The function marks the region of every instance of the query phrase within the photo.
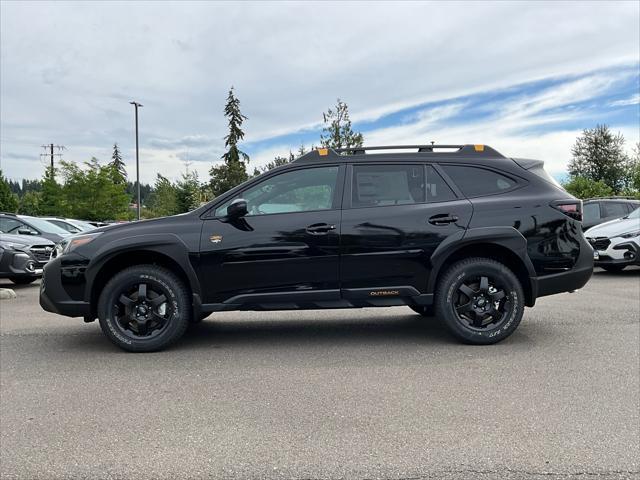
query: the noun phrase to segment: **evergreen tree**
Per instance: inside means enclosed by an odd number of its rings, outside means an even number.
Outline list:
[[[148,212],[149,216],[154,217],[170,216],[179,213],[177,207],[177,198],[176,187],[165,177],[158,173],[157,175],[153,190],[149,195],[148,204]]]
[[[124,161],[123,160],[119,149],[117,143],[114,143],[112,156],[112,160],[109,164],[112,170],[112,175],[114,183],[120,183],[127,184],[127,174]]]
[[[190,172],[187,170],[181,175],[181,180],[177,182],[175,189],[176,193],[176,199],[177,213],[182,213],[190,211],[196,208],[200,205],[200,185],[198,175],[195,171]]]
[[[326,148],[342,148],[361,147],[364,141],[363,136],[360,132],[353,132],[347,104],[338,99],[334,110],[330,109],[325,113],[323,113],[323,120],[324,124],[321,136],[321,145]]]
[[[64,208],[64,202],[61,185],[55,180],[55,169],[50,167],[45,170],[44,177],[41,184],[42,188],[39,205],[40,215],[60,216],[65,215]]]
[[[601,181],[610,188],[616,194],[622,191],[628,176],[628,166],[629,160],[624,151],[624,138],[622,134],[613,134],[606,125],[598,125],[592,129],[585,129],[572,148],[572,158],[568,169],[571,177],[583,177],[597,182]]]
[[[210,174],[211,178],[210,183],[212,193],[217,196],[223,193],[245,181],[249,178],[247,173],[246,166],[249,160],[249,156],[238,148],[238,144],[244,137],[244,133],[241,127],[244,121],[248,118],[242,114],[240,110],[240,102],[235,95],[232,87],[229,92],[224,110],[224,114],[228,120],[229,133],[224,138],[227,151],[221,158],[225,161],[222,165],[214,166],[210,169]]]
[[[18,199],[15,193],[12,192],[10,185],[2,173],[2,170],[0,170],[0,211],[5,212],[11,213],[15,213],[18,208]]]

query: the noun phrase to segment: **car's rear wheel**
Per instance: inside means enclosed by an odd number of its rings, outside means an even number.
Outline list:
[[[24,285],[29,284],[33,282],[38,278],[35,277],[9,277],[9,280],[16,284],[20,285]]]
[[[608,272],[612,273],[616,273],[620,272],[625,269],[626,265],[606,265],[601,267]]]
[[[467,258],[450,266],[439,282],[435,298],[436,314],[455,336],[466,343],[482,345],[496,343],[511,335],[521,321],[524,310],[524,294],[520,282],[511,270],[499,262],[485,258]]]
[[[170,271],[162,267],[151,265],[138,265],[126,269],[116,274],[105,286],[100,296],[98,306],[98,316],[100,325],[104,333],[111,341],[124,350],[135,352],[156,351],[167,347],[179,339],[187,328],[191,314],[190,294],[183,282]]]
[[[435,314],[435,310],[433,305],[418,306],[410,305],[409,304],[409,308],[410,308],[415,312],[425,317],[433,317]]]

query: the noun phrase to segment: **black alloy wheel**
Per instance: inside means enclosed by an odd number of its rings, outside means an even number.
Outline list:
[[[118,272],[103,288],[98,304],[98,317],[102,330],[111,341],[124,350],[136,352],[156,351],[168,346],[180,338],[186,330],[192,314],[191,293],[182,281],[168,269],[154,265],[137,265]]]
[[[450,266],[440,279],[436,290],[435,303],[437,317],[442,321],[455,336],[467,343],[480,345],[497,343],[510,335],[518,326],[523,316],[525,299],[522,285],[516,276],[507,266],[493,259],[476,257],[464,259]]]

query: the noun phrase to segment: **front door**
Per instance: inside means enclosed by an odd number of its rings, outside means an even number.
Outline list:
[[[203,303],[228,303],[255,308],[294,308],[299,304],[320,300],[334,300],[339,298],[339,248],[342,187],[345,166],[333,165],[303,167],[274,174],[240,192],[235,198],[245,198],[248,206],[248,215],[230,222],[226,217],[226,208],[233,198],[219,206],[211,218],[204,221],[201,236],[201,254],[199,272],[203,293]]]
[[[380,295],[412,296],[425,291],[430,267],[430,258],[437,247],[447,236],[465,229],[471,217],[472,207],[468,200],[457,197],[433,166],[421,164],[395,164],[354,164],[347,174],[350,179],[345,201],[342,224],[341,267],[342,291],[344,298],[362,298]]]

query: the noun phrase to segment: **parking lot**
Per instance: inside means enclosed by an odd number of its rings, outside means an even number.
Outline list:
[[[104,338],[97,323],[89,324],[43,312],[37,304],[38,284],[15,288],[18,299],[1,301],[1,478],[376,478],[393,479],[450,478],[488,478],[637,477],[640,469],[639,418],[640,268],[613,275],[598,270],[588,285],[579,292],[540,299],[535,309],[528,309],[517,332],[498,346],[474,347],[457,344],[434,319],[424,319],[405,308],[263,313],[241,312],[215,314],[190,330],[184,340],[168,351],[150,354],[123,354]]]

